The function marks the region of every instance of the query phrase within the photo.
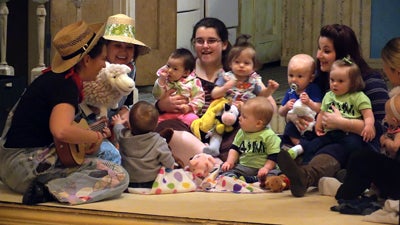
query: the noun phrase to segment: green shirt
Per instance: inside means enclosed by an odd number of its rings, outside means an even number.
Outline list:
[[[325,94],[321,106],[321,110],[327,112],[334,112],[330,108],[333,104],[341,113],[342,117],[350,119],[362,119],[362,115],[361,111],[365,109],[370,109],[372,108],[370,99],[362,92],[358,92],[345,94],[340,96],[336,96],[331,90]]]
[[[260,168],[264,166],[267,159],[269,155],[281,152],[280,151],[280,145],[281,139],[277,136],[273,130],[269,128],[266,128],[261,131],[252,133],[247,133],[240,129],[237,133],[233,142],[233,145],[237,146],[237,148],[240,154],[239,162],[241,165],[253,168]]]

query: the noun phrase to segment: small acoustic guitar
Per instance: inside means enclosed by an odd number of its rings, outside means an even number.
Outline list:
[[[67,167],[72,167],[77,166],[82,164],[85,158],[85,152],[89,149],[91,144],[84,143],[82,144],[75,144],[65,143],[58,140],[54,138],[54,142],[57,153],[62,164]],[[108,120],[104,117],[89,125],[86,120],[82,118],[78,123],[74,122],[74,125],[78,126],[85,129],[90,129],[96,131],[102,132],[102,131],[107,124]],[[95,146],[96,150],[101,146]]]

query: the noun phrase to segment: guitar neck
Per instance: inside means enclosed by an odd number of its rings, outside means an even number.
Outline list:
[[[102,131],[108,124],[108,119],[103,117],[103,118],[100,119],[95,122],[90,124],[89,127],[91,130],[96,131],[102,132]]]
[[[54,139],[54,142],[56,149],[58,155],[60,160],[65,166],[70,167],[80,165],[83,163],[85,156],[87,145],[83,144],[70,144],[59,141],[56,139]],[[102,131],[108,124],[108,118],[102,118],[89,125],[85,119],[81,119],[79,122],[74,124],[84,129],[90,129],[96,131],[102,132]],[[100,146],[95,146],[98,147]]]

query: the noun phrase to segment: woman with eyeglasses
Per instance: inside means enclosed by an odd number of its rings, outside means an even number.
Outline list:
[[[211,92],[215,86],[215,83],[219,75],[229,70],[226,60],[228,53],[231,48],[228,38],[228,30],[223,22],[216,18],[206,17],[197,22],[193,29],[191,40],[197,56],[196,60],[195,73],[197,77],[201,81],[205,94],[205,103],[202,109],[202,114],[206,111],[212,101]],[[180,139],[179,144],[183,151],[192,151],[185,153],[185,159],[180,159],[185,162],[196,153],[201,153],[204,146],[197,138],[191,135],[179,131],[190,132],[190,127],[178,120],[168,120],[159,123],[157,130],[161,131],[168,127],[174,130],[172,138]],[[166,112],[179,112],[180,105],[189,103],[187,98],[177,95],[172,96],[173,90],[167,92],[156,102],[156,106],[161,113]],[[219,158],[225,161],[232,142],[237,130],[236,131],[225,134],[221,145]],[[273,105],[276,111],[276,104],[271,95],[268,99]],[[184,150],[186,144],[189,149]],[[185,136],[183,140],[181,136]]]

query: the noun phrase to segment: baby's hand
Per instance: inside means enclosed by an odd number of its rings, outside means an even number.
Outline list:
[[[389,147],[392,140],[385,134],[382,134],[380,138],[381,147],[383,147],[387,156],[389,156],[391,158],[395,158],[399,149],[399,148],[396,147],[394,148]],[[388,146],[385,145],[389,144],[388,145]]]
[[[268,84],[267,89],[268,87],[271,91],[271,96],[279,87],[279,83],[274,80],[270,79],[269,81],[268,79]]]
[[[160,68],[157,72],[157,75],[160,77],[167,77],[168,75],[168,67],[169,66],[165,65],[164,66]]]
[[[267,87],[263,88],[262,93],[263,96],[268,97],[272,95],[279,87],[279,83],[275,82],[277,81],[272,80],[268,80],[268,84]]]
[[[233,166],[232,164],[228,162],[224,162],[221,167],[222,171],[224,171],[224,172],[229,170],[234,167]]]
[[[190,112],[191,112],[191,107],[188,105],[181,105],[181,110],[180,108],[181,113],[186,114]]]
[[[103,138],[107,138],[111,137],[111,131],[108,126],[107,126],[103,128],[102,132]]]
[[[226,83],[223,85],[228,89],[230,89],[236,86],[237,80],[235,79],[230,79],[225,76],[224,79],[225,77]]]
[[[166,70],[164,71],[165,70],[161,71],[160,71],[159,75],[161,75],[158,77],[165,79],[167,79],[168,75],[168,74]]]
[[[113,116],[112,119],[112,124],[116,125],[117,124],[123,124],[125,122],[121,117],[119,114],[117,114]]]
[[[168,80],[168,76],[166,73],[165,76],[163,75],[158,78],[158,84],[163,87],[164,86],[167,84]]]
[[[302,92],[300,95],[300,99],[302,103],[308,105],[310,103],[310,99],[307,93],[306,92]]]
[[[168,79],[168,66],[166,65],[164,66],[157,71],[157,74],[159,78],[158,77],[158,81],[159,85],[163,86],[167,83]]]
[[[375,136],[376,135],[374,126],[370,125],[366,126],[364,126],[364,128],[361,133],[361,137],[362,136],[364,141],[367,142],[371,141]]]
[[[296,100],[295,99],[291,99],[288,101],[287,102],[285,105],[285,108],[286,106],[289,110],[293,109],[293,106]]]
[[[257,177],[260,178],[267,175],[269,171],[270,170],[265,167],[263,167],[259,169],[258,172]]]

